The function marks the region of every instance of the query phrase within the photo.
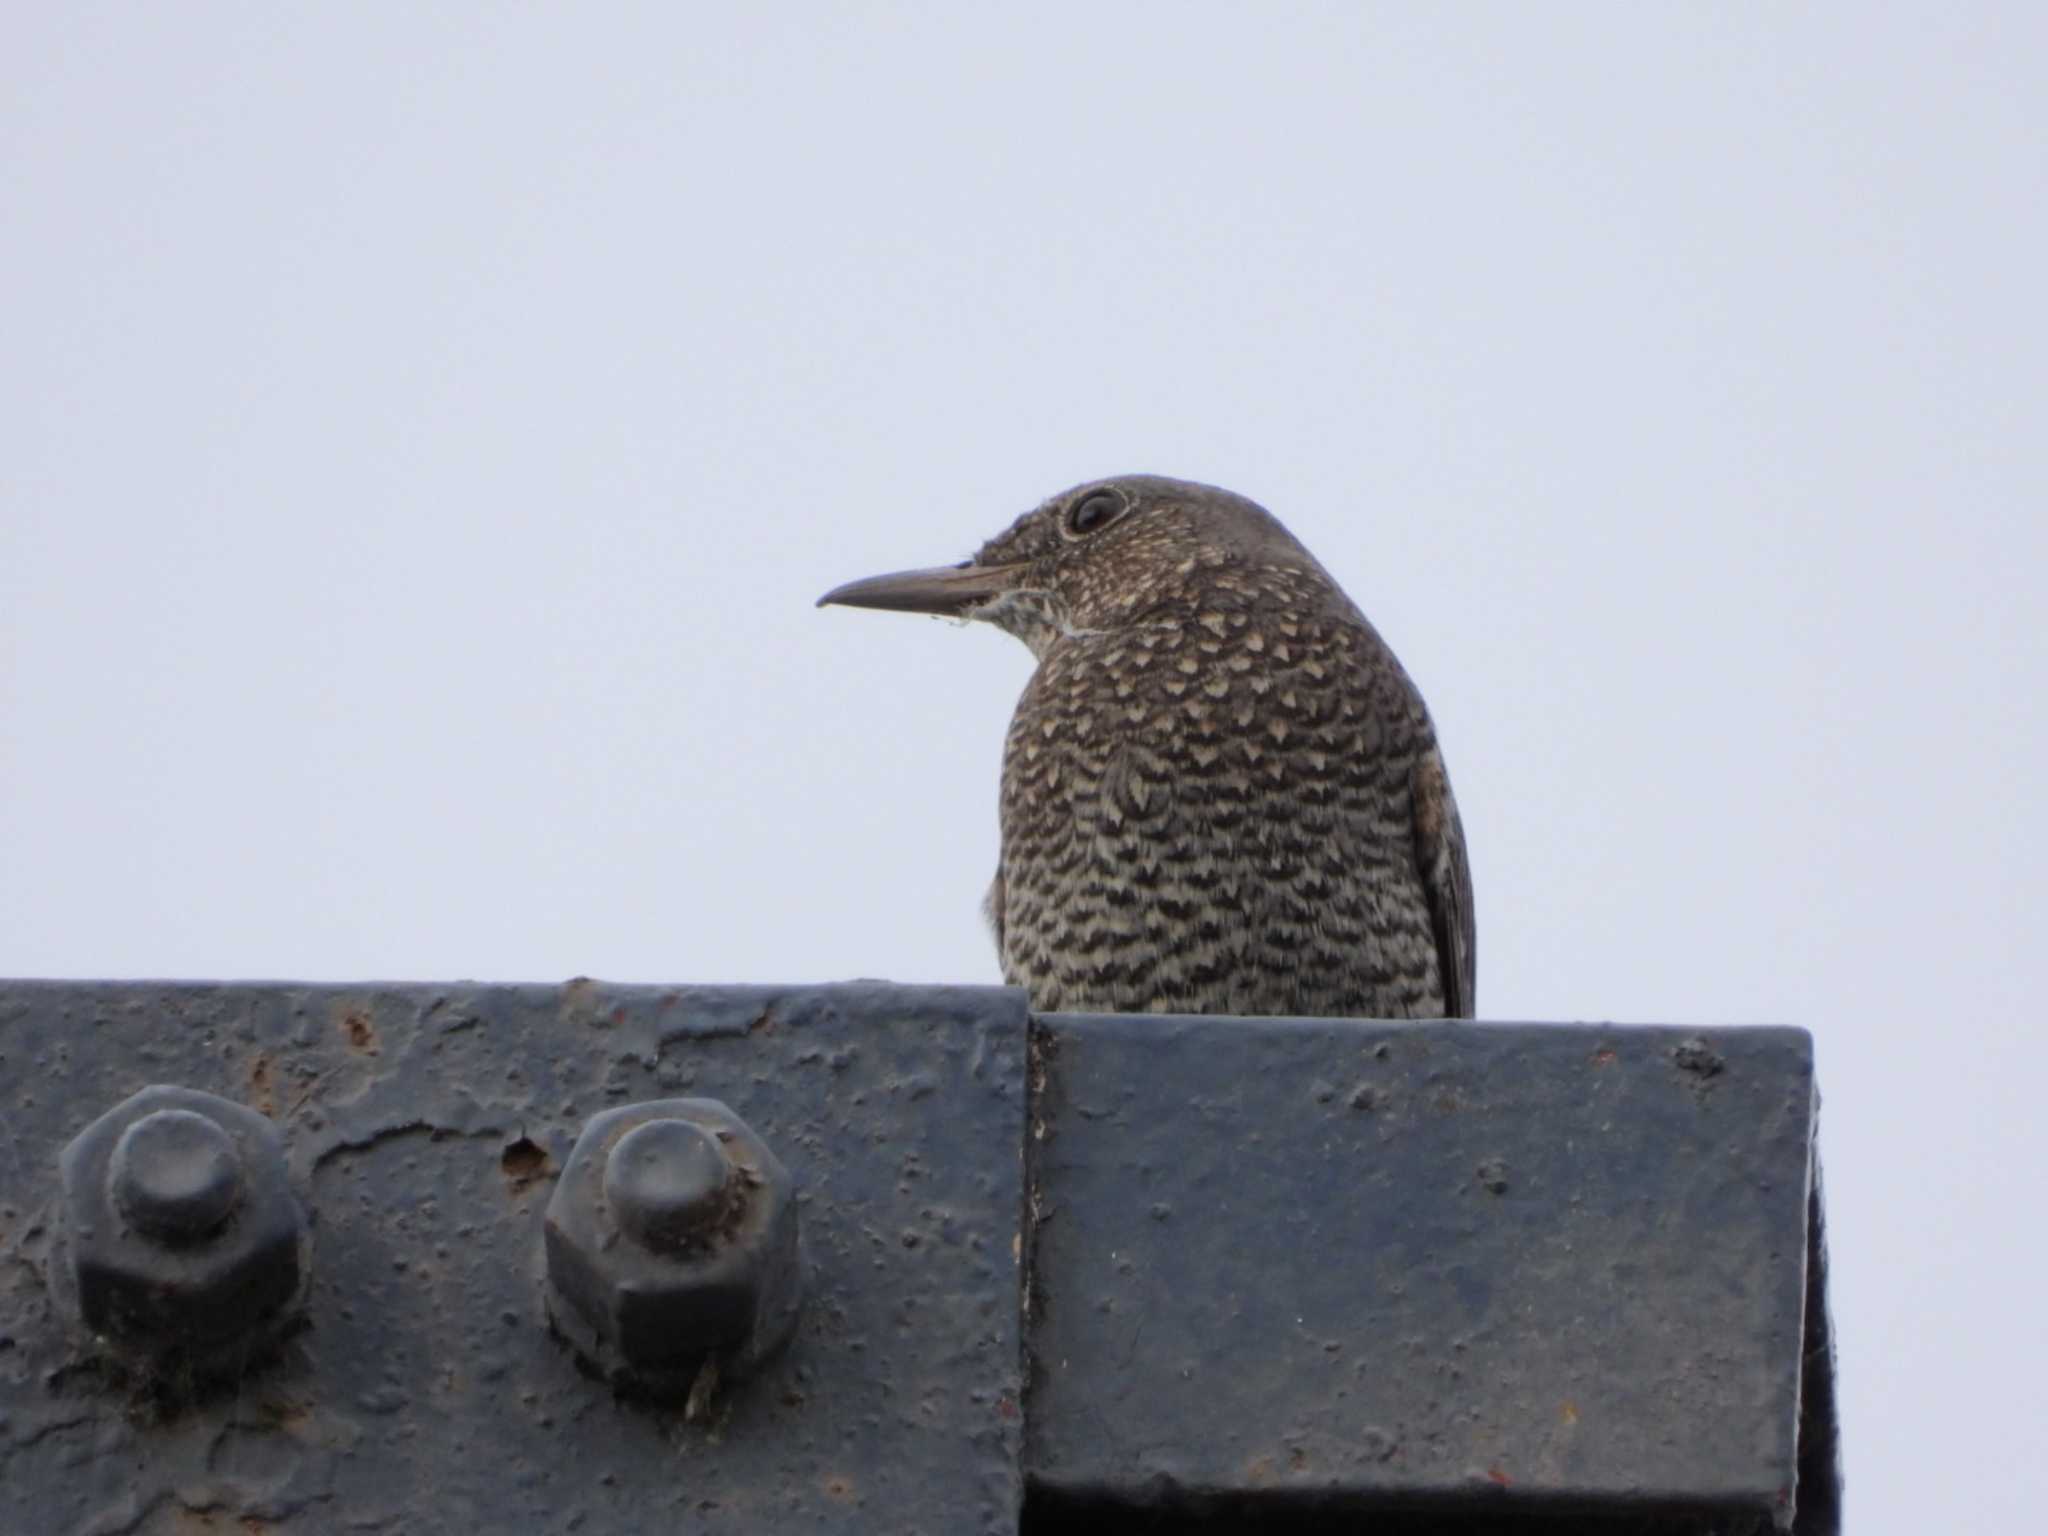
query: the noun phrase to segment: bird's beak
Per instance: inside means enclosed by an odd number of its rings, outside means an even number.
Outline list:
[[[836,605],[964,617],[1019,586],[1027,567],[1024,563],[983,566],[970,562],[955,566],[903,571],[857,580],[833,589],[818,600],[818,606]]]

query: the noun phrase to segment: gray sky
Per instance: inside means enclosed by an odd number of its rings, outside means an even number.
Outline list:
[[[1221,482],[1271,506],[1341,579],[1399,651],[1435,710],[1473,849],[1484,1018],[1803,1023],[1818,1036],[1853,1518],[1858,1531],[2022,1530],[2048,1501],[2034,1173],[2043,1160],[2035,929],[2042,913],[2048,379],[2048,9],[2036,6],[1123,6],[762,8],[311,7],[15,7],[0,89],[0,975],[997,980],[977,904],[993,864],[1000,736],[1030,657],[994,631],[810,606],[841,579],[960,557],[1043,494],[1132,469]]]

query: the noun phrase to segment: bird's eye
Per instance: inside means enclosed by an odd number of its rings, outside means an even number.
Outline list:
[[[1070,529],[1075,536],[1086,536],[1104,527],[1124,510],[1124,501],[1115,493],[1104,489],[1088,494],[1072,510],[1069,520]]]

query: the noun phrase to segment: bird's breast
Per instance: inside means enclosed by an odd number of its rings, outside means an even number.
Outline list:
[[[1374,931],[1428,924],[1415,899],[1407,773],[1413,757],[1399,697],[1389,700],[1359,652],[1372,637],[1285,613],[1263,615],[1217,608],[1131,633],[1067,637],[1049,650],[1021,699],[1006,742],[1001,803],[1005,971],[1044,1007],[1260,1012],[1346,1012],[1331,1001],[1360,995],[1359,957],[1380,944]]]

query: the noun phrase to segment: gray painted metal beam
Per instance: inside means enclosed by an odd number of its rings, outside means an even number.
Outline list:
[[[1019,1263],[1026,1018],[1021,993],[971,988],[647,988],[580,982],[562,986],[309,987],[8,984],[0,987],[0,1532],[470,1532],[478,1531],[1015,1531],[1021,1487]],[[696,1402],[639,1401],[593,1379],[546,1325],[541,1279],[543,1210],[587,1116],[621,1105],[682,1095],[717,1098],[747,1120],[795,1178],[808,1280],[797,1338],[750,1381],[709,1384]],[[314,1226],[306,1317],[283,1344],[210,1380],[99,1353],[68,1326],[45,1281],[56,1237],[59,1149],[102,1110],[157,1081],[241,1100],[278,1122]]]
[[[1632,1528],[1789,1527],[1799,1489],[1803,1348],[1825,1326],[1824,1302],[1807,1287],[1815,1112],[1810,1041],[1804,1032],[1137,1018],[1073,1015],[1036,1020],[1028,1462],[1044,1509],[1112,1504],[1187,1510],[1375,1510],[1628,1519]],[[1809,1476],[1814,1521],[1833,1506],[1833,1467],[1824,1459]]]
[[[617,987],[579,980],[562,986],[349,986],[0,983],[0,1532],[572,1530],[1101,1531],[1220,1529],[1521,1533],[1835,1531],[1838,1481],[1808,1039],[1800,1032],[1028,1016],[1021,993],[980,987]]]

